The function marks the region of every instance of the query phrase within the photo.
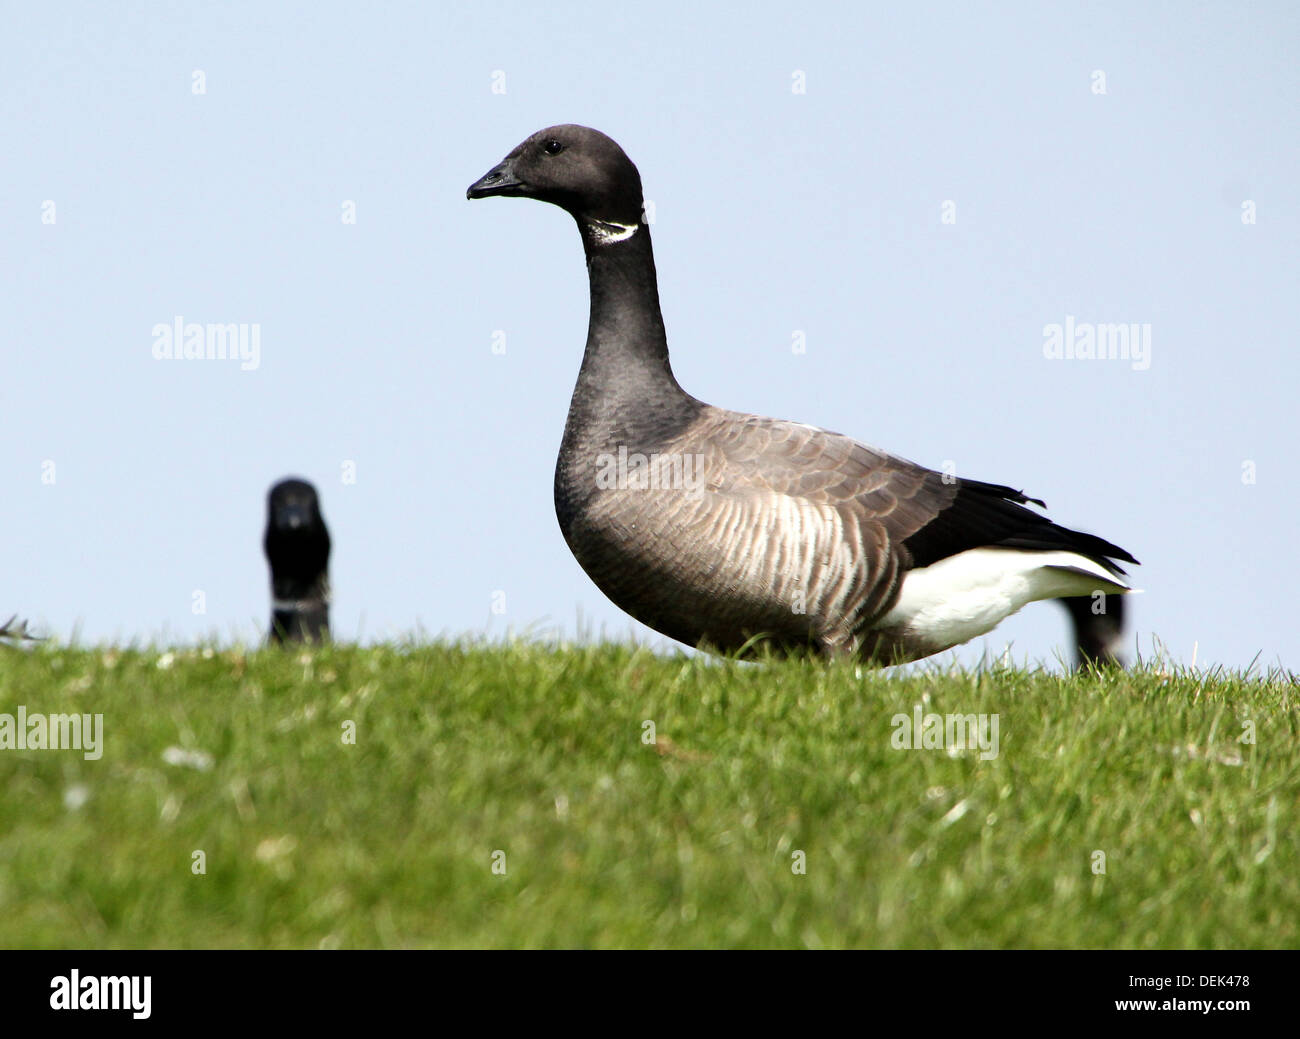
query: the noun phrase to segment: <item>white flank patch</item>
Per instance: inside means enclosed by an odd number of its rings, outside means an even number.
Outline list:
[[[1089,558],[1068,551],[1042,552],[980,547],[907,572],[898,603],[878,624],[877,629],[898,631],[907,642],[948,648],[989,632],[1004,619],[1032,602],[1053,598],[1130,591],[1129,586]]]
[[[589,220],[585,225],[586,230],[595,244],[603,246],[624,241],[633,236],[639,228],[640,224],[624,224],[612,222]]]

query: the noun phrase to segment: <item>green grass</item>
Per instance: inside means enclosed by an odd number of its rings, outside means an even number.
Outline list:
[[[106,747],[96,762],[75,751],[0,750],[0,945],[7,947],[1296,947],[1300,942],[1300,727],[1294,679],[1160,672],[1068,676],[1008,670],[890,674],[795,660],[750,666],[608,646],[569,649],[435,644],[405,648],[327,648],[313,652],[204,650],[0,649],[0,712],[102,713]],[[929,712],[998,714],[1000,755],[893,749],[891,718],[920,704]],[[173,746],[211,755],[207,768],[164,760]],[[356,745],[342,742],[344,721],[356,723]],[[1256,743],[1241,743],[1244,720],[1254,722]],[[191,872],[194,851],[205,853],[206,874]],[[643,721],[655,722],[657,743],[643,742]],[[492,872],[495,851],[505,852],[505,875]],[[1092,872],[1095,851],[1105,852],[1105,874]],[[802,851],[807,873],[791,870]]]

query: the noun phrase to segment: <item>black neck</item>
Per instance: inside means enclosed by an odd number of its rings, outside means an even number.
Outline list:
[[[322,642],[330,637],[328,610],[328,603],[320,602],[291,609],[275,609],[272,613],[270,640],[278,643],[310,640],[314,642]]]
[[[273,576],[272,585],[273,603],[270,638],[275,642],[300,641],[306,638],[319,642],[329,637],[329,586],[327,574],[323,572],[308,582],[297,576]]]
[[[619,418],[609,432],[635,438],[649,433],[645,419],[655,426],[694,411],[700,404],[682,390],[672,374],[659,299],[650,230],[643,222],[627,235],[628,225],[602,224],[580,216],[577,220],[583,239],[590,284],[590,316],[587,342],[569,419],[585,414],[594,419],[597,412],[608,419]]]

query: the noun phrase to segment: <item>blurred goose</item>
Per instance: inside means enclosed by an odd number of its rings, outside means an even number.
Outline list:
[[[327,570],[331,544],[315,488],[303,479],[289,478],[276,483],[269,492],[267,525],[264,540],[264,550],[270,565],[272,594],[272,617],[269,638],[275,643],[312,641],[319,642],[329,639],[329,586]]]
[[[1131,590],[1117,561],[1137,562],[1128,552],[1098,537],[1058,526],[1025,505],[1039,502],[1010,487],[947,476],[825,429],[715,408],[690,396],[676,383],[670,365],[638,169],[612,139],[591,128],[565,124],[534,133],[467,190],[467,197],[518,196],[554,203],[575,218],[583,241],[590,284],[591,323],[555,472],[555,504],[561,530],[578,563],[612,601],[639,621],[676,640],[728,652],[748,652],[760,640],[785,653],[807,650],[887,665],[926,657],[988,632],[1004,619],[1034,600]]]
[[[1069,597],[1058,600],[1069,613],[1075,637],[1075,665],[1082,670],[1092,665],[1125,666],[1121,648],[1124,636],[1125,601],[1122,596],[1108,595],[1083,597]]]

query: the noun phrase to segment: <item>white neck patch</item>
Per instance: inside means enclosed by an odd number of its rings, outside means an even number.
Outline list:
[[[273,598],[271,603],[273,611],[280,612],[298,612],[298,610],[325,607],[329,605],[329,597],[317,598],[306,598],[290,600]]]
[[[585,231],[593,244],[600,246],[613,244],[624,241],[632,237],[641,228],[639,223],[627,224],[591,219],[586,219],[583,226]]]

